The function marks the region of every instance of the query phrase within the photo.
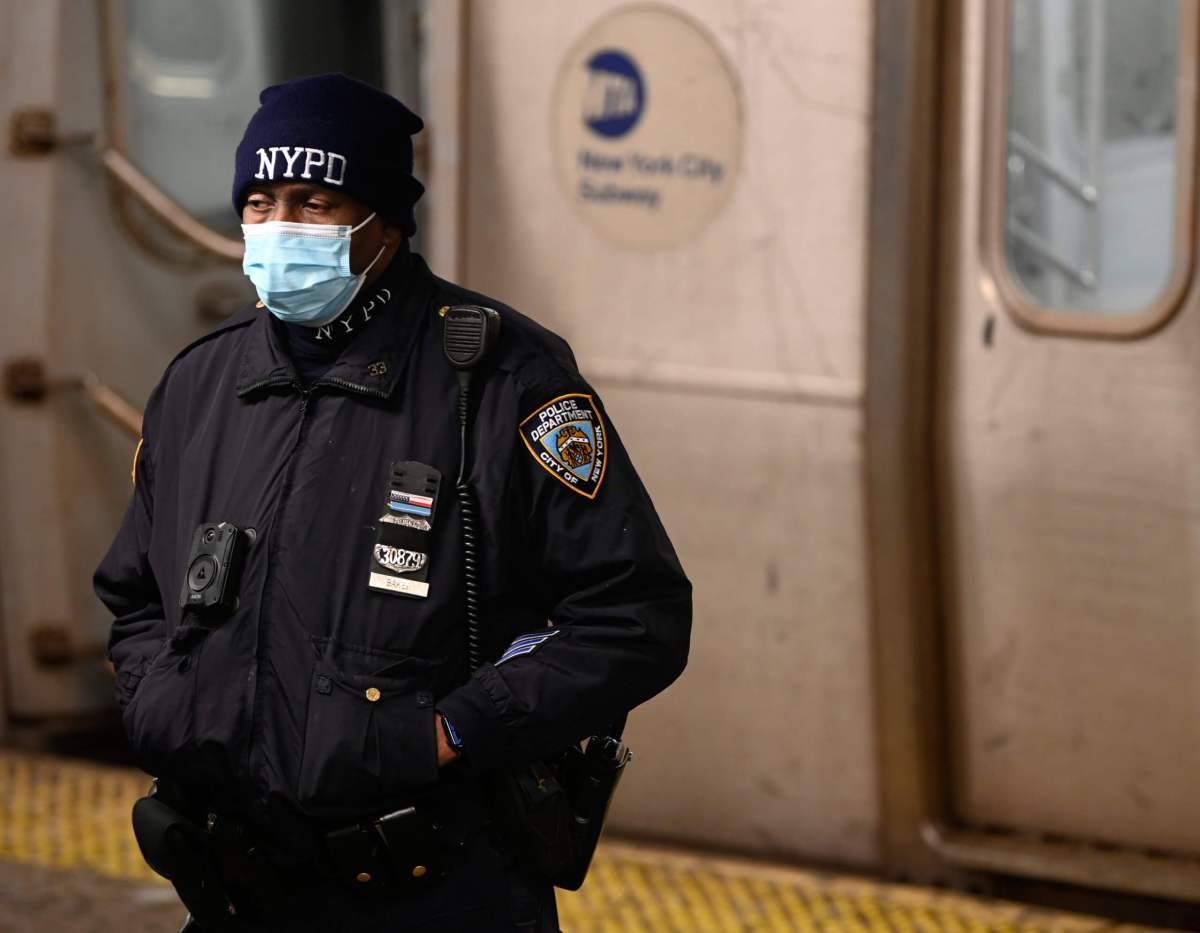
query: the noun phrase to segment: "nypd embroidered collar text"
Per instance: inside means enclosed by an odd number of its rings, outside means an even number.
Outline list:
[[[594,499],[604,478],[607,450],[605,431],[602,419],[592,396],[584,393],[571,393],[559,396],[536,410],[521,422],[519,429],[523,441],[530,452],[543,467],[570,489],[589,499]]]
[[[373,315],[388,305],[392,296],[391,290],[385,287],[368,299],[362,300],[356,307],[328,324],[315,329],[313,337],[318,341],[330,341],[354,333],[357,328],[369,323]]]

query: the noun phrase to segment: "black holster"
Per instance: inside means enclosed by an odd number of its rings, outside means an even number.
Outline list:
[[[511,843],[522,857],[533,865],[555,886],[567,890],[579,890],[585,879],[600,838],[611,800],[624,769],[632,755],[619,738],[592,736],[585,751],[574,745],[553,762],[538,761],[506,777],[501,783],[497,807]]]
[[[153,870],[171,882],[184,905],[204,930],[220,933],[244,930],[244,926],[231,911],[230,900],[220,877],[209,840],[203,830],[190,819],[155,795],[152,789],[151,795],[137,799],[133,807],[132,820],[135,835],[143,856]]]

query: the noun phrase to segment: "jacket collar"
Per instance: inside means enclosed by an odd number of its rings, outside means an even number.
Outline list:
[[[435,279],[421,256],[414,254],[402,287],[387,295],[386,313],[376,314],[346,347],[333,364],[310,388],[320,386],[382,398],[390,398],[395,390],[431,305],[435,286]],[[259,389],[288,385],[300,389],[302,383],[272,324],[269,310],[262,310],[247,329],[243,343],[236,391],[240,397]],[[375,297],[379,283],[370,292]]]

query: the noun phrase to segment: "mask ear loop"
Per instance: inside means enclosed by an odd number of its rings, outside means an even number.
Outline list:
[[[382,246],[376,255],[360,275],[364,277],[368,274],[370,270],[376,263],[386,248],[386,246]],[[351,235],[366,226],[370,221],[376,217],[377,212],[372,212],[366,219],[356,226],[351,229],[348,233]]]
[[[377,216],[377,212],[373,212],[359,224],[350,229],[349,234],[350,236],[368,224],[373,219]]]
[[[386,248],[386,246],[382,246],[374,258],[363,271],[363,272],[359,274],[365,277],[376,263]]]

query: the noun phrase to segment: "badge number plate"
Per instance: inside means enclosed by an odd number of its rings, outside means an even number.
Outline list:
[[[378,528],[370,557],[369,586],[373,591],[424,599],[429,593],[429,544],[436,512],[441,473],[436,468],[414,461],[393,462],[385,510],[378,520]]]

